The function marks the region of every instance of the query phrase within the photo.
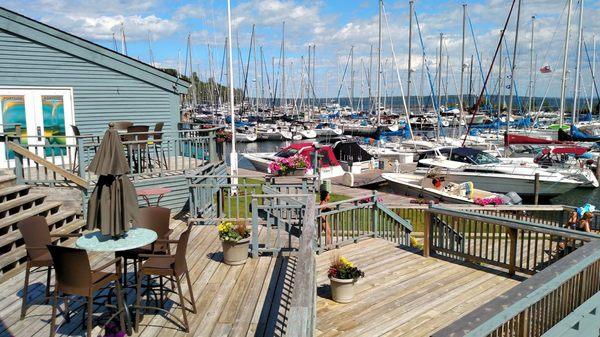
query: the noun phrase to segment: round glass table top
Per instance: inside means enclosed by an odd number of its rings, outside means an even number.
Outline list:
[[[157,240],[158,237],[156,232],[152,230],[144,228],[132,228],[119,238],[104,235],[99,231],[95,231],[84,235],[77,240],[75,244],[77,248],[84,249],[88,251],[105,252],[123,251],[142,247],[150,244]]]

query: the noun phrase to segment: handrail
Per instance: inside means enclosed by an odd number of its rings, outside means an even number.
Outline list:
[[[433,334],[432,337],[442,337],[451,336],[455,337],[496,336],[540,336],[565,317],[572,311],[600,290],[600,281],[597,274],[600,263],[600,240],[594,240],[565,257],[489,302],[483,305],[451,324]],[[562,292],[557,297],[557,291]],[[555,310],[560,308],[568,310]]]
[[[314,193],[307,196],[306,207],[306,219],[303,225],[298,251],[296,255],[296,265],[293,282],[293,290],[290,307],[287,316],[287,320],[288,324],[285,337],[310,337],[314,336],[316,328],[316,260],[314,243],[316,238],[316,225],[315,220],[316,216],[315,201]]]
[[[61,175],[66,179],[74,183],[78,186],[82,188],[87,189],[88,185],[89,185],[88,181],[66,170],[35,154],[12,141],[8,141],[7,144],[9,149],[13,151],[19,155],[27,158],[43,166],[57,174]]]
[[[587,241],[600,238],[600,235],[592,233],[571,230],[566,228],[544,225],[521,220],[512,219],[509,221],[505,218],[465,211],[457,210],[451,210],[443,207],[435,206],[430,206],[429,211],[439,214],[454,216],[459,216],[463,218],[478,221],[484,221],[491,224],[501,225],[505,227],[517,229],[534,230],[541,233],[555,235],[559,234],[569,238]]]

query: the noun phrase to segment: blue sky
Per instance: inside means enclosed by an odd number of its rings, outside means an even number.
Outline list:
[[[134,1],[124,0],[86,1],[66,0],[0,0],[0,5],[98,43],[109,48],[114,48],[113,33],[119,38],[121,22],[126,30],[128,55],[150,63],[148,40],[150,35],[155,64],[175,68],[185,61],[187,35],[191,33],[194,68],[203,78],[209,77],[208,43],[212,46],[214,72],[219,78],[224,39],[226,35],[226,0],[183,1],[149,0]],[[289,83],[288,92],[297,93],[299,85],[301,56],[306,56],[308,44],[316,44],[316,88],[319,96],[332,96],[340,87],[340,78],[350,49],[354,45],[355,65],[355,95],[366,94],[366,79],[360,62],[368,65],[370,45],[377,46],[377,0],[232,0],[234,29],[234,42],[239,41],[241,55],[246,60],[252,25],[256,24],[257,44],[263,47],[265,58],[270,65],[273,56],[278,64],[281,39],[281,22],[286,20],[286,64],[288,76],[296,80]],[[555,72],[549,75],[537,74],[536,95],[543,95],[547,85],[550,96],[558,93],[565,25],[564,13],[566,0],[523,0],[520,39],[517,57],[517,83],[521,93],[525,93],[529,78],[529,65],[531,16],[536,15],[536,68],[548,63]],[[453,82],[458,82],[460,63],[462,1],[415,0],[415,8],[418,14],[431,71],[435,71],[435,54],[441,31],[446,36],[444,52],[449,58],[449,92],[457,92]],[[399,88],[391,52],[390,34],[396,51],[396,60],[403,83],[407,74],[408,1],[385,0],[385,7],[389,25],[389,33],[384,21],[383,54],[387,93],[398,94]],[[482,67],[487,70],[501,28],[508,12],[509,0],[467,0],[468,9],[483,62]],[[600,33],[600,22],[591,18],[600,17],[600,0],[586,0],[584,21],[585,39],[591,52],[591,35]],[[578,15],[574,0],[569,69],[574,75]],[[420,43],[415,29],[413,40],[413,69],[419,73],[422,62]],[[582,79],[586,86],[583,93],[589,94],[590,70],[587,62],[582,68]],[[507,41],[512,52],[515,22],[510,23]],[[475,52],[473,40],[469,33],[466,48],[468,57]],[[348,92],[349,81],[344,81],[342,95]],[[233,50],[236,63],[238,52]],[[250,78],[254,78],[251,66]]]

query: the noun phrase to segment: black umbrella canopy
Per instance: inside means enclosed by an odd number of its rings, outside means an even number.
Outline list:
[[[125,155],[123,151],[123,145],[121,141],[120,136],[116,130],[111,126],[105,133],[100,145],[87,170],[94,173],[99,176],[104,175],[123,175],[129,173],[129,166]]]
[[[87,217],[87,229],[100,229],[103,235],[120,236],[130,228],[130,221],[136,219],[139,211],[136,192],[134,186],[126,175],[130,171],[119,135],[114,128],[110,128],[106,132],[98,149],[87,170],[98,175],[98,181],[89,199]]]

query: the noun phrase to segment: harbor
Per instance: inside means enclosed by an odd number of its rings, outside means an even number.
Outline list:
[[[50,5],[42,0],[0,2],[0,337],[58,336],[115,337],[133,336],[288,337],[600,337],[600,176],[600,98],[597,71],[598,0],[559,0],[555,2],[474,0],[446,4],[431,0],[311,1],[292,0],[115,1],[63,1]]]

